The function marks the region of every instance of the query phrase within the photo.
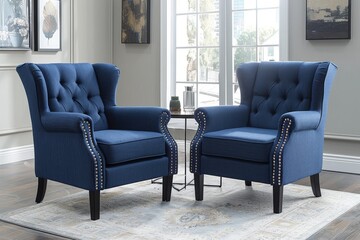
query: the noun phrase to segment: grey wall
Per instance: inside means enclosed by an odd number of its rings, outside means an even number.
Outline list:
[[[31,124],[29,116],[27,101],[23,87],[19,78],[15,70],[16,66],[25,62],[47,63],[50,62],[112,62],[112,0],[101,1],[95,0],[62,0],[62,51],[50,53],[27,51],[0,51],[0,107],[1,111],[0,118],[0,150],[32,144]]]
[[[360,1],[352,1],[352,35],[350,40],[325,40],[311,41],[305,40],[305,18],[306,10],[305,1],[289,1],[289,56],[290,60],[318,61],[322,61],[326,60],[331,61],[338,65],[339,69],[333,86],[329,104],[329,111],[326,128],[327,137],[325,147],[325,152],[347,155],[360,156],[359,148],[360,132],[360,109],[356,106],[360,101],[360,81],[358,72],[360,47],[360,17],[358,13],[360,10]]]
[[[150,44],[122,44],[120,36],[121,30],[121,0],[114,0],[114,63],[119,67],[121,72],[120,77],[120,81],[118,86],[117,105],[151,105],[160,106],[160,0],[152,0],[150,8],[151,10],[150,23],[151,21],[150,30],[151,28]]]

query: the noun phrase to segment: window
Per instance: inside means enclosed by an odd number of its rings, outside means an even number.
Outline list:
[[[287,0],[173,0],[164,2],[162,8],[162,66],[167,66],[162,69],[162,91],[169,90],[170,94],[178,96],[182,102],[182,94],[186,86],[192,86],[196,94],[196,107],[206,106],[240,104],[240,92],[235,73],[236,66],[241,63],[252,61],[271,61],[286,60],[287,42],[284,37],[287,33],[286,24],[279,24],[283,22],[287,23]],[[169,99],[169,94],[163,94],[162,102],[165,107]]]

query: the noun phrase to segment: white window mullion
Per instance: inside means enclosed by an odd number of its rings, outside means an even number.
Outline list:
[[[226,105],[233,105],[233,76],[234,72],[233,59],[233,41],[232,43],[233,35],[233,11],[232,0],[226,0],[226,12],[224,17],[226,25],[224,29],[225,33],[226,40],[225,45],[226,48],[225,52],[226,56],[225,60],[226,66],[225,71],[226,77],[224,82],[226,83],[226,93],[227,91],[226,100]]]
[[[289,29],[288,19],[289,5],[289,0],[280,0],[279,15],[280,13],[279,20],[279,38],[280,36],[279,43],[279,55],[280,61],[288,61],[289,57],[289,41],[288,37]]]
[[[160,71],[160,104],[162,107],[166,107],[170,99],[170,95],[172,94],[172,89],[175,84],[175,79],[171,77],[173,72],[172,59],[173,55],[172,51],[171,42],[174,37],[173,33],[171,31],[171,25],[168,23],[172,22],[173,17],[171,6],[173,1],[161,1],[160,9],[161,13],[161,24],[160,28],[161,28],[160,34],[161,34],[160,38],[161,44],[160,54],[161,58]]]
[[[196,12],[190,11],[179,12],[179,15],[191,15],[196,16],[195,22],[196,28],[195,45],[187,46],[182,46],[177,47],[177,40],[182,39],[182,36],[176,36],[177,19],[176,8],[176,0],[170,0],[166,1],[160,1],[161,11],[161,50],[160,54],[161,58],[160,71],[161,80],[160,84],[161,90],[160,102],[162,107],[167,107],[171,97],[183,91],[176,91],[176,83],[180,87],[187,85],[193,85],[196,90],[196,107],[199,107],[200,86],[205,87],[203,91],[208,91],[209,86],[215,84],[219,84],[219,105],[233,105],[235,96],[238,99],[238,95],[234,96],[234,67],[233,50],[241,48],[250,48],[249,43],[244,46],[239,46],[238,42],[233,42],[233,28],[238,26],[233,26],[233,17],[234,12],[233,7],[233,0],[220,0],[219,9],[219,82],[199,82],[200,78],[200,59],[199,55],[200,51],[204,51],[208,48],[217,48],[217,46],[199,46],[200,32],[200,14],[212,14],[217,12],[210,9],[200,13],[200,0],[196,0]],[[261,16],[258,7],[257,0],[253,0],[257,3],[250,8],[245,8],[246,11],[255,10],[256,14],[256,20],[250,29],[256,26],[256,40],[255,44],[256,58],[259,62],[260,52],[263,59],[268,59],[272,56],[269,47],[279,50],[275,58],[284,61],[288,60],[288,14],[289,0],[279,0],[279,43],[272,42],[269,36],[269,41],[260,43],[259,38],[260,33],[259,27],[264,28],[262,20],[267,21],[261,18],[268,16]],[[197,72],[195,82],[184,82],[187,80],[175,78],[179,73],[180,69],[176,70],[177,65],[177,50],[182,48],[186,49],[193,48],[196,55]],[[262,8],[260,11],[278,8],[271,6]],[[242,11],[240,2],[238,11]],[[249,62],[248,56],[244,60]],[[185,75],[180,73],[181,76]]]
[[[171,37],[170,42],[171,44],[167,47],[170,51],[170,57],[171,61],[170,65],[171,67],[171,74],[170,76],[171,86],[170,88],[171,96],[175,96],[176,94],[176,43],[176,0],[170,0],[169,3],[170,4],[169,11],[175,14],[171,14],[171,18],[169,18],[169,29]],[[171,101],[169,97],[168,102]]]
[[[227,64],[227,60],[226,58],[227,54],[226,44],[227,38],[226,23],[227,4],[228,0],[226,0],[226,4],[219,4],[219,105],[226,105],[227,103],[227,92],[228,92],[226,80],[227,78],[226,70]]]

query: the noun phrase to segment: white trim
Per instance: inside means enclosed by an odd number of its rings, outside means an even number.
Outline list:
[[[114,0],[111,1],[110,17],[110,28],[111,38],[110,42],[111,46],[111,63],[113,64],[115,63],[114,48],[115,50],[114,41],[114,10]]]
[[[167,107],[170,98],[171,90],[170,92],[171,70],[171,60],[170,56],[171,50],[170,46],[171,42],[170,30],[171,22],[169,18],[171,9],[172,1],[161,1],[160,4],[160,63],[160,101],[161,107]]]
[[[16,67],[18,66],[14,65],[0,65],[0,71],[7,71],[16,70]]]
[[[30,127],[23,127],[25,128],[20,128],[5,130],[0,130],[0,136],[3,136],[13,134],[23,133],[27,132],[31,132],[32,130],[32,128]]]
[[[280,61],[288,61],[289,57],[289,18],[288,14],[289,10],[289,5],[288,0],[280,0],[280,6],[279,4],[280,10],[279,8],[280,13],[279,20],[279,47],[280,45],[279,51],[280,51],[279,55]]]
[[[356,141],[356,142],[360,141],[360,136],[354,135],[338,134],[332,134],[328,133],[330,134],[325,134],[325,139],[335,140],[346,141]]]
[[[349,173],[358,174],[360,174],[360,156],[341,155],[324,153],[323,156],[323,170],[327,170],[332,171]]]
[[[27,160],[34,159],[34,149],[33,145],[26,145],[25,146],[10,148],[8,149],[4,149],[0,150],[0,165],[17,162]]]
[[[75,30],[74,25],[75,19],[75,12],[74,14],[75,5],[74,0],[71,0],[70,5],[70,63],[74,63],[75,57],[75,37]]]

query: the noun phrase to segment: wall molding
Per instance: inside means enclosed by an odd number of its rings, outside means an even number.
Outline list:
[[[5,130],[0,130],[0,136],[10,135],[12,134],[16,134],[30,132],[32,131],[32,128],[30,127],[23,127],[25,128],[20,128]]]
[[[16,70],[17,65],[0,65],[0,71],[11,71]]]
[[[356,174],[360,174],[360,157],[356,156],[344,155],[331,154],[325,153],[323,155],[323,170],[327,170],[331,171],[349,173]]]
[[[17,147],[6,149],[4,149],[0,150],[0,165],[11,163],[13,163],[26,160],[34,159],[34,149],[33,145],[24,145],[26,146]]]
[[[356,142],[360,141],[360,136],[356,135],[339,134],[329,133],[330,134],[325,134],[325,139],[333,140],[350,141],[356,141]]]

